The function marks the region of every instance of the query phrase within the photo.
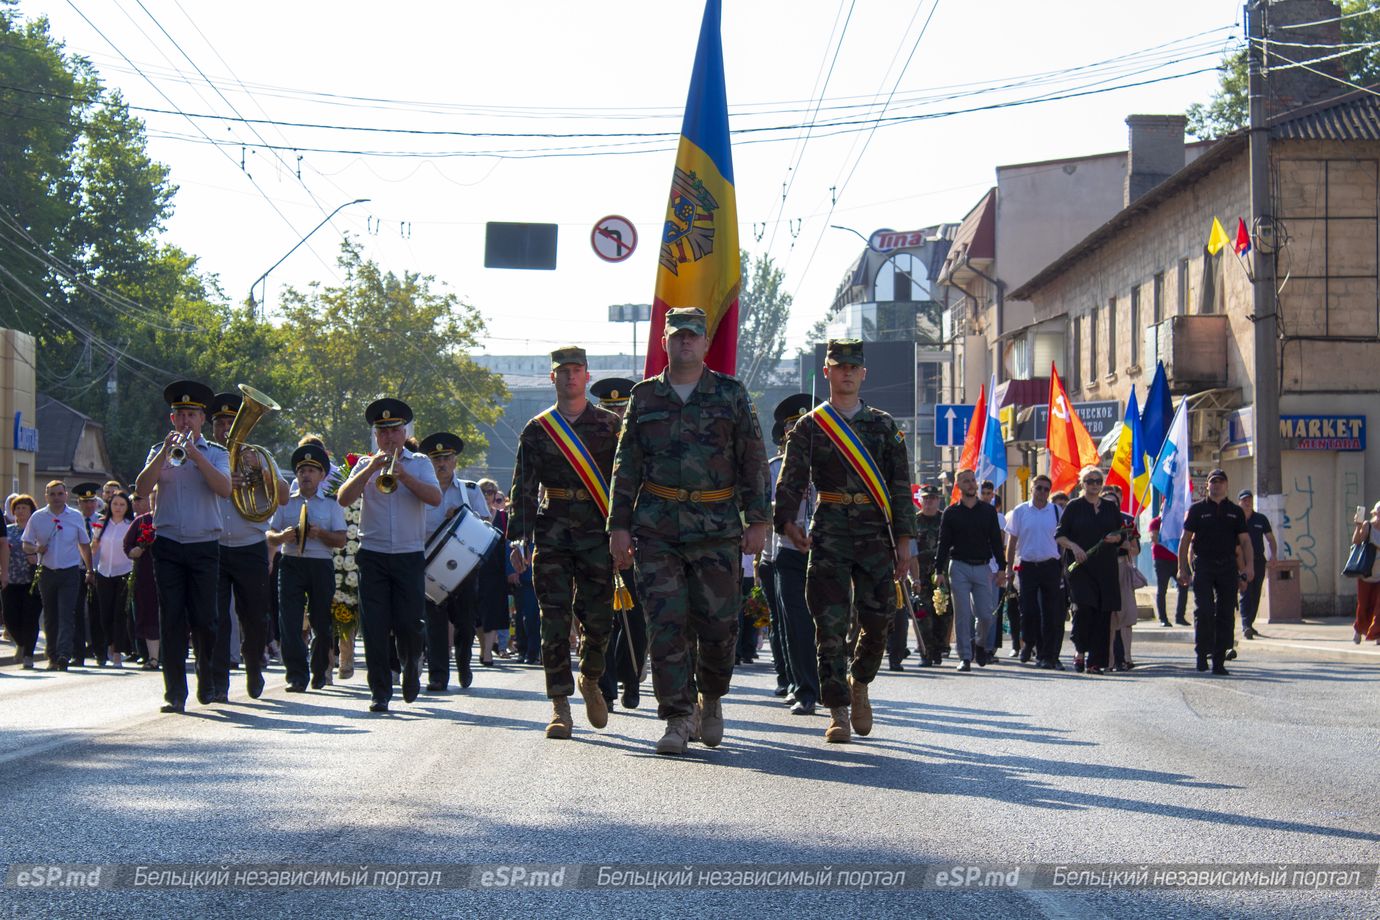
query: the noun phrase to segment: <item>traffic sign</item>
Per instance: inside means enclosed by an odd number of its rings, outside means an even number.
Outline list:
[[[591,244],[597,256],[608,262],[622,262],[633,254],[637,244],[637,234],[635,228],[629,220],[617,215],[610,215],[598,221],[591,232]]]
[[[941,447],[961,446],[964,442],[965,437],[974,412],[974,406],[957,404],[936,404],[935,409],[935,445]]]

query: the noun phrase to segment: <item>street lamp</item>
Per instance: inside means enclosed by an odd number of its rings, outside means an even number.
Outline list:
[[[637,357],[637,322],[649,322],[651,318],[652,304],[622,304],[608,306],[608,322],[631,322],[633,326],[632,376],[636,377],[640,376],[636,367]]]
[[[337,207],[310,231],[305,235],[282,257],[252,283],[249,290],[248,303],[251,316],[255,311],[257,304],[254,294],[254,290],[260,283],[264,282],[264,292],[266,300],[266,279],[270,273],[280,265],[308,240],[315,233],[328,223],[334,216],[347,207],[370,202],[372,199],[357,199],[342,204]]]

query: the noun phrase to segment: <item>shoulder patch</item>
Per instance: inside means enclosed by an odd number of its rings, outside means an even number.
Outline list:
[[[749,401],[749,407],[753,428],[754,437],[761,441],[762,433],[758,417],[755,406]]]
[[[905,442],[905,433],[899,428],[897,428],[894,433],[894,437],[897,443],[904,444]]]

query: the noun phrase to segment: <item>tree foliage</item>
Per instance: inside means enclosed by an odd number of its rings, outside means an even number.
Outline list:
[[[777,365],[785,349],[786,327],[791,313],[792,297],[785,289],[785,276],[768,255],[759,255],[754,260],[747,251],[740,251],[742,285],[739,297],[740,322],[738,348],[738,376],[754,399],[775,382]]]
[[[1246,49],[1242,47],[1229,52],[1224,56],[1220,69],[1219,85],[1207,103],[1194,103],[1186,110],[1188,134],[1203,139],[1215,138],[1246,126],[1248,121],[1248,90]],[[1353,52],[1338,58],[1348,79],[1357,86],[1370,86],[1380,83],[1380,46],[1364,47],[1380,40],[1380,14],[1371,0],[1339,0],[1338,4],[1343,18],[1340,24],[1343,44],[1356,46]],[[1329,48],[1305,49],[1305,60],[1326,57],[1336,52]],[[1271,59],[1266,66],[1278,65],[1279,60]],[[1345,88],[1338,84],[1337,91],[1344,92]]]
[[[333,452],[369,450],[369,432],[362,413],[367,403],[387,395],[406,400],[416,413],[415,430],[421,435],[440,430],[454,431],[466,441],[465,464],[477,462],[487,444],[476,423],[495,423],[508,396],[500,376],[477,365],[466,353],[477,350],[485,326],[479,313],[450,292],[439,290],[433,277],[409,272],[398,276],[363,258],[356,243],[346,240],[338,260],[344,276],[340,286],[311,286],[306,292],[288,288],[282,299],[285,341],[280,356],[296,379],[290,389],[297,394],[293,409],[300,429],[320,432]]]

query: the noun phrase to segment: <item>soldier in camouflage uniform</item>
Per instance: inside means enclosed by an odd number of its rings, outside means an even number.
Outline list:
[[[570,663],[571,617],[579,617],[582,629],[579,688],[590,724],[597,729],[607,725],[608,710],[597,682],[605,670],[605,655],[613,623],[613,571],[602,514],[585,484],[538,416],[526,424],[519,439],[507,532],[513,566],[520,574],[526,567],[523,546],[534,538],[533,585],[540,607],[542,657],[548,694],[554,708],[545,736],[563,739],[571,737],[572,721],[568,699],[575,689]],[[618,415],[590,403],[585,395],[589,380],[585,349],[569,346],[552,352],[550,377],[556,389],[556,411],[583,444],[606,484],[611,474],[619,427]]]
[[[785,458],[776,488],[775,527],[809,552],[805,596],[816,627],[822,700],[832,711],[826,742],[851,741],[850,727],[862,736],[873,728],[868,686],[878,671],[897,604],[895,583],[909,572],[914,521],[910,469],[903,435],[890,415],[865,405],[858,396],[865,375],[861,340],[830,340],[824,370],[830,389],[829,405],[838,412],[878,466],[890,506],[891,523],[870,496],[862,479],[822,427],[821,408],[802,418],[787,436]],[[817,491],[818,502],[808,537],[795,521],[799,503],[811,482]],[[860,628],[850,670],[846,640],[852,607],[856,608]]]
[[[935,568],[938,548],[939,532],[942,515],[940,511],[940,491],[935,485],[926,485],[921,491],[922,504],[915,517],[915,553],[911,574],[916,604],[915,614],[923,644],[921,666],[939,666],[948,644],[948,638],[952,622],[952,611],[948,610],[943,614],[936,613],[933,597]]]
[[[712,748],[720,743],[724,726],[720,698],[727,692],[733,670],[741,597],[741,553],[756,555],[763,549],[770,516],[765,450],[759,423],[745,388],[735,378],[710,370],[702,364],[708,348],[705,312],[695,307],[668,310],[664,338],[669,366],[660,374],[635,385],[625,417],[613,471],[610,550],[620,570],[633,564],[648,625],[653,685],[667,730],[655,749],[662,754],[684,754],[697,708],[690,682],[693,652],[700,719],[699,739]]]

